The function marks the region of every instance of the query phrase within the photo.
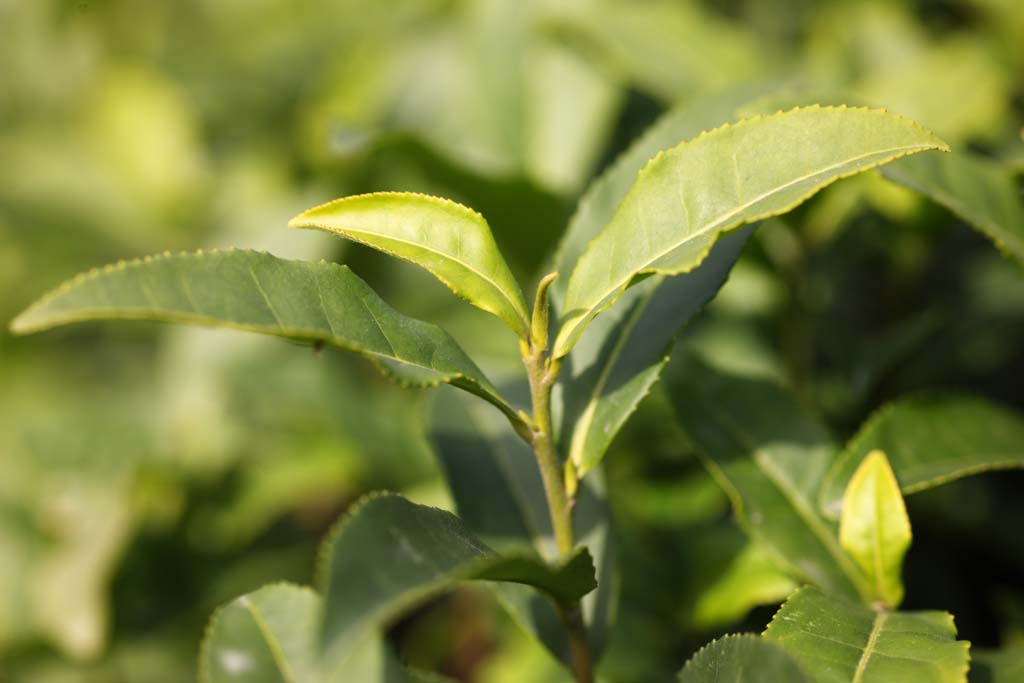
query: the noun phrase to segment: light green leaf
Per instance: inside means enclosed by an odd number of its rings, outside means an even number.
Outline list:
[[[500,552],[532,551],[544,557],[556,557],[557,552],[541,478],[532,451],[499,415],[452,391],[441,391],[436,394],[430,435],[461,518],[473,533]],[[593,554],[599,586],[582,600],[583,620],[588,632],[591,652],[596,658],[602,650],[616,611],[618,576],[609,506],[599,470],[580,482],[573,518],[577,541]],[[496,588],[503,604],[523,627],[532,633],[561,661],[569,662],[569,645],[561,618],[548,600],[527,587],[510,584],[496,584]]]
[[[996,163],[962,151],[944,155],[927,155],[905,159],[882,170],[883,174],[891,180],[923,194],[952,212],[991,239],[1000,250],[1024,266],[1024,209],[1012,173]]]
[[[910,523],[899,487],[885,454],[879,450],[874,450],[864,459],[847,486],[843,499],[843,508],[840,521],[839,538],[842,546],[858,564],[872,586],[875,599],[885,607],[897,608],[903,599],[902,566],[904,557],[912,539]]]
[[[656,156],[645,167],[604,231],[591,243],[578,262],[569,283],[561,327],[552,353],[558,358],[568,353],[592,318],[613,304],[638,276],[657,273],[669,275],[687,272],[701,263],[721,234],[740,225],[789,211],[832,182],[909,154],[931,149],[947,149],[943,141],[911,122],[881,110],[838,107],[807,107],[766,117],[757,117],[721,127]]]
[[[727,635],[706,645],[690,659],[679,674],[679,683],[811,683],[811,679],[802,671],[798,663],[780,646],[756,635],[744,634],[740,635]]]
[[[969,679],[970,683],[1018,683],[1024,679],[1024,646],[1019,645],[998,650],[971,650],[971,667]]]
[[[312,589],[286,584],[272,584],[238,598],[219,609],[211,619],[200,651],[199,666],[199,683],[327,683],[340,680],[358,681],[362,683],[440,683],[441,678],[404,669],[383,639],[376,633],[371,633],[343,663],[330,669],[325,668],[319,654],[317,638],[322,611],[322,598]]]
[[[390,307],[347,267],[325,262],[313,263],[280,259],[262,252],[230,250],[159,256],[121,263],[80,275],[37,301],[10,324],[14,333],[25,334],[79,321],[121,319],[152,320],[245,330],[307,342],[320,342],[361,354],[402,382],[422,387],[447,382],[486,399],[515,420],[515,412],[445,330],[434,325],[403,316]]]
[[[820,503],[827,516],[838,517],[842,506],[842,496],[851,477],[867,454],[875,450],[884,450],[904,496],[973,474],[999,469],[1024,468],[1024,417],[987,400],[967,395],[945,395],[922,395],[899,400],[885,406],[867,421],[836,460],[822,484]]]
[[[731,235],[715,249],[701,269],[674,278],[654,277],[628,291],[604,316],[598,317],[566,358],[558,380],[562,399],[562,446],[575,465],[580,479],[599,461],[622,426],[659,377],[673,339],[684,324],[718,291],[750,233],[746,231]],[[754,88],[738,88],[666,114],[593,183],[581,200],[556,257],[556,270],[568,274],[595,235],[608,223],[642,167],[652,155],[731,118],[734,108],[760,91]],[[563,301],[568,277],[555,283],[555,300],[559,305]]]
[[[703,630],[708,630],[737,622],[756,606],[763,605],[779,604],[799,586],[774,563],[765,550],[747,538],[746,544],[710,585],[703,587],[696,599],[693,611],[693,624]]]
[[[560,603],[574,603],[596,587],[593,561],[584,548],[557,566],[550,566],[533,553],[497,554],[471,533],[457,516],[439,509],[416,505],[396,495],[368,496],[351,511],[324,542],[319,574],[324,596],[324,615],[321,639],[328,661],[336,662],[348,655],[369,633],[388,624],[402,612],[463,580],[503,581],[533,586]]]
[[[289,221],[289,227],[322,229],[409,261],[426,269],[458,295],[478,307],[497,316],[523,339],[528,335],[529,319],[521,290],[499,250],[488,225],[480,214],[451,200],[413,193],[383,192],[341,198],[306,211]]]
[[[773,383],[719,373],[689,357],[682,349],[674,354],[664,381],[679,422],[696,445],[709,471],[730,496],[738,522],[781,568],[798,581],[812,583],[832,593],[869,598],[871,591],[858,567],[839,544],[836,525],[823,517],[816,504],[820,483],[831,462],[835,447],[827,432],[801,409],[794,398]]]
[[[969,642],[956,640],[956,629],[951,614],[936,611],[906,612],[879,611],[836,597],[828,597],[817,588],[807,587],[795,592],[777,613],[764,633],[764,637],[781,645],[798,661],[817,683],[965,683],[969,657]]]

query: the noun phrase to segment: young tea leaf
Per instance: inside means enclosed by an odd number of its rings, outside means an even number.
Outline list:
[[[328,661],[335,662],[348,655],[370,631],[384,626],[406,610],[463,580],[503,581],[533,586],[559,603],[573,603],[596,588],[593,562],[587,550],[582,548],[558,566],[550,566],[533,553],[497,554],[471,533],[458,517],[442,510],[416,505],[396,495],[371,495],[353,509],[324,542],[319,573],[324,595],[324,614],[321,639]]]
[[[964,683],[968,668],[969,642],[956,640],[956,629],[951,615],[944,612],[902,612],[880,611],[837,597],[830,597],[813,587],[806,587],[796,592],[779,610],[764,633],[765,638],[782,646],[800,663],[816,683]]]
[[[748,634],[736,635],[727,635],[706,645],[689,660],[679,674],[679,683],[811,683],[811,679],[805,674],[798,663],[780,646],[759,636]]]
[[[875,450],[884,450],[904,496],[970,475],[997,469],[1024,468],[1024,418],[994,403],[973,396],[951,394],[947,395],[922,395],[899,400],[886,406],[868,420],[835,461],[823,483],[820,495],[821,508],[831,517],[838,517],[842,506],[842,495],[853,474],[867,454]]]
[[[529,320],[521,290],[499,250],[488,225],[480,214],[451,200],[413,193],[383,192],[342,198],[307,210],[289,222],[289,227],[322,229],[409,261],[426,269],[458,295],[476,306],[497,316],[522,338],[526,338],[529,330]]]
[[[876,449],[864,459],[847,486],[843,499],[842,515],[840,520],[839,537],[842,546],[858,564],[873,588],[875,599],[884,606],[890,608],[898,607],[903,598],[902,567],[904,556],[911,543],[911,528],[899,486],[884,453]]]
[[[363,355],[403,383],[422,387],[448,382],[487,400],[517,421],[515,412],[449,334],[437,326],[401,315],[387,304],[347,267],[325,262],[313,263],[280,259],[264,252],[228,250],[157,256],[110,266],[81,275],[40,299],[12,322],[11,331],[21,335],[79,321],[122,319],[162,321],[245,330],[302,341],[324,343]]]
[[[787,212],[832,182],[915,152],[948,148],[940,139],[909,121],[881,110],[838,107],[808,107],[770,116],[753,118],[712,130],[655,157],[647,164],[608,225],[582,255],[572,275],[566,296],[561,327],[552,352],[558,358],[569,352],[590,320],[613,304],[639,276],[656,273],[670,275],[687,272],[700,264],[721,234],[740,225]]]

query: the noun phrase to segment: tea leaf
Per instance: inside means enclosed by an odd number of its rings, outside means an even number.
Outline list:
[[[606,228],[589,246],[574,269],[568,288],[562,323],[553,351],[556,358],[567,354],[592,318],[613,304],[636,279],[646,274],[680,274],[699,266],[721,234],[743,224],[787,212],[830,183],[908,154],[931,149],[947,149],[943,142],[914,123],[880,110],[838,107],[808,107],[722,126],[654,157],[642,171]]]
[[[826,431],[803,411],[792,397],[771,382],[724,375],[690,358],[682,351],[675,353],[665,377],[666,389],[675,409],[677,418],[695,444],[709,471],[730,496],[736,517],[742,526],[790,576],[840,594],[866,597],[871,593],[858,567],[839,544],[836,526],[821,515],[815,503],[820,483],[832,460],[833,443]]]
[[[1008,170],[989,160],[967,153],[956,152],[944,155],[927,155],[903,160],[882,170],[884,175],[891,180],[923,194],[949,210],[984,234],[995,243],[998,248],[1024,266],[1024,210],[1013,175]]]
[[[522,338],[526,338],[529,328],[529,319],[521,290],[499,250],[484,218],[475,211],[449,200],[415,193],[384,192],[341,198],[306,211],[289,221],[289,227],[322,229],[409,261],[426,269],[458,295],[476,306],[497,316]]]
[[[764,633],[764,637],[784,647],[818,683],[965,683],[969,657],[969,642],[956,640],[956,629],[951,614],[934,611],[908,612],[879,611],[836,597],[830,597],[813,587],[806,587],[796,592],[779,610]]]
[[[863,461],[848,484],[843,499],[843,509],[840,521],[839,537],[842,547],[853,557],[873,587],[875,598],[887,607],[896,608],[903,599],[902,566],[904,556],[912,541],[910,523],[898,485],[884,453],[878,450],[871,452]]]
[[[1024,646],[1018,644],[999,650],[971,650],[971,667],[969,679],[970,683],[1015,683],[1024,679]]]
[[[319,575],[324,595],[324,616],[321,637],[328,661],[335,662],[349,653],[370,632],[389,623],[402,612],[464,580],[504,581],[532,586],[560,603],[572,603],[596,588],[593,562],[587,550],[582,548],[558,566],[550,566],[533,553],[497,554],[471,533],[457,516],[439,509],[416,505],[396,495],[372,495],[356,506],[323,542]]]
[[[383,301],[347,267],[324,262],[314,263],[284,260],[262,252],[231,250],[151,257],[91,271],[68,282],[36,302],[12,322],[10,330],[21,335],[75,322],[91,320],[131,319],[161,321],[246,330],[300,341],[324,343],[363,355],[403,383],[424,387],[447,382],[480,396],[518,421],[512,408],[450,336],[440,327],[401,315]]]
[[[673,340],[680,329],[718,291],[745,243],[749,230],[728,236],[711,254],[699,270],[672,278],[656,276],[628,290],[606,314],[596,319],[566,357],[559,379],[563,400],[562,431],[563,448],[574,463],[581,478],[602,458],[612,440],[660,375]],[[666,114],[595,181],[581,199],[556,258],[557,270],[568,274],[590,242],[609,221],[646,161],[653,155],[732,117],[733,109],[758,91],[751,88],[738,88]],[[568,277],[555,283],[556,303],[563,302]]]
[[[823,482],[819,504],[828,516],[838,517],[842,506],[842,496],[848,482],[866,455],[877,449],[885,452],[903,494],[907,495],[943,484],[969,475],[999,469],[1024,468],[1024,418],[992,402],[967,395],[921,395],[896,401],[884,407],[869,419],[837,458]]]
[[[679,683],[810,683],[811,679],[803,672],[795,660],[781,646],[755,635],[744,634],[740,635],[727,635],[706,645],[690,659],[679,674]]]

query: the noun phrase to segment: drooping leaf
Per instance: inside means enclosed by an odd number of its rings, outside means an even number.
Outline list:
[[[684,143],[650,160],[605,229],[589,246],[575,267],[568,288],[561,327],[552,353],[558,358],[569,352],[592,317],[611,306],[634,280],[646,274],[679,274],[697,267],[721,234],[735,227],[789,211],[830,183],[914,152],[947,148],[940,139],[909,121],[880,110],[837,107],[809,107],[726,125]]]
[[[904,556],[911,543],[910,523],[899,487],[885,454],[879,450],[874,450],[864,459],[847,486],[844,496],[839,532],[840,544],[858,564],[873,589],[874,598],[886,607],[897,608],[903,599],[902,567]]]
[[[152,320],[245,330],[302,341],[321,342],[361,354],[404,383],[423,386],[450,383],[484,398],[512,417],[516,413],[444,329],[397,313],[346,267],[325,262],[313,263],[280,259],[264,252],[230,250],[156,256],[94,270],[71,280],[39,300],[10,323],[12,332],[25,334],[79,321],[121,319]]]
[[[739,523],[793,578],[820,586],[831,593],[867,597],[870,592],[860,571],[840,545],[835,524],[822,517],[815,503],[821,480],[831,463],[834,444],[821,425],[805,413],[792,397],[772,382],[725,375],[687,356],[684,351],[675,352],[664,380],[680,424],[694,441],[706,466],[730,497]]]
[[[629,290],[604,316],[598,317],[566,358],[558,380],[562,399],[562,448],[574,462],[580,478],[600,460],[616,434],[659,377],[673,339],[683,325],[719,290],[750,232],[743,231],[730,236],[714,249],[701,269],[672,278],[653,277]],[[742,86],[666,114],[595,181],[581,199],[556,258],[556,270],[569,274],[587,245],[611,219],[645,162],[657,153],[732,118],[734,108],[761,90]],[[568,277],[555,282],[555,299],[560,304],[564,299]]]
[[[775,616],[764,633],[764,638],[782,645],[818,683],[965,683],[969,657],[969,642],[957,640],[953,618],[949,613],[933,611],[907,612],[880,611],[837,597],[830,597],[813,587],[804,587],[791,596]]]
[[[727,635],[706,645],[689,660],[679,674],[679,683],[811,683],[811,679],[804,673],[797,662],[780,646],[759,636],[748,634]]]
[[[211,619],[201,649],[199,661],[199,683],[329,683],[340,679],[369,683],[439,683],[440,678],[404,669],[379,634],[371,633],[351,655],[333,669],[325,667],[318,648],[317,637],[322,611],[322,598],[310,588],[286,584],[272,584],[240,597],[220,608]]]
[[[947,395],[924,395],[898,400],[884,407],[868,420],[837,458],[822,484],[820,503],[827,516],[838,517],[842,506],[842,495],[850,479],[866,455],[875,450],[884,450],[904,496],[970,475],[992,470],[1024,467],[1024,418],[992,402],[973,396],[951,394]]]
[[[289,222],[290,227],[323,229],[411,262],[426,269],[458,295],[476,306],[497,316],[522,338],[528,334],[529,320],[521,290],[497,246],[487,223],[479,213],[450,200],[413,193],[383,192],[341,198],[307,210]]]
[[[386,625],[405,610],[463,580],[503,581],[533,586],[561,604],[574,603],[596,587],[593,560],[584,548],[557,565],[549,565],[533,553],[497,554],[471,533],[457,516],[439,509],[416,505],[398,496],[388,494],[367,497],[350,512],[324,542],[319,574],[324,596],[324,614],[321,638],[328,662],[336,662],[348,654],[367,634]]]
[[[987,236],[1001,250],[1024,266],[1024,208],[1012,172],[994,162],[963,151],[941,155],[926,155],[905,159],[883,169],[882,173],[891,180],[923,194],[943,206]]]
[[[533,453],[501,417],[450,390],[436,393],[430,436],[445,474],[460,517],[471,530],[489,545],[502,552],[532,551],[546,557],[555,557],[557,551],[539,471]],[[594,559],[598,580],[598,588],[583,598],[582,609],[591,651],[595,657],[601,653],[614,618],[618,584],[610,512],[598,469],[581,482],[574,511],[574,524],[577,542],[588,548]],[[561,619],[549,601],[535,591],[513,584],[495,584],[502,602],[560,661],[569,662],[569,646]]]
[[[1024,646],[1019,645],[997,650],[971,650],[971,665],[969,679],[969,683],[1015,683],[1024,680]]]

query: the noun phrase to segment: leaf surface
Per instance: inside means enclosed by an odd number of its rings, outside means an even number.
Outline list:
[[[1024,208],[1012,173],[995,162],[963,151],[940,155],[926,155],[902,160],[882,170],[883,175],[893,181],[921,193],[949,210],[987,236],[1002,251],[1024,266]]]
[[[748,634],[736,635],[727,635],[706,645],[690,659],[679,674],[679,683],[811,683],[811,679],[802,671],[798,663],[780,646],[759,636]]]
[[[911,526],[899,487],[884,453],[875,449],[864,459],[847,486],[844,496],[839,532],[840,544],[858,564],[869,582],[873,586],[874,598],[889,608],[898,607],[903,597],[902,569],[903,559],[911,543]]]
[[[515,412],[449,334],[437,326],[401,315],[387,304],[347,267],[325,262],[314,263],[279,259],[267,253],[243,250],[228,250],[156,256],[94,270],[71,280],[39,300],[12,322],[10,330],[21,335],[78,321],[121,319],[162,321],[245,330],[307,342],[320,342],[363,355],[403,383],[420,386],[450,383],[484,398],[512,417]]]
[[[736,517],[742,526],[791,577],[820,586],[831,593],[866,597],[870,591],[860,571],[838,542],[836,525],[823,517],[815,504],[820,483],[831,462],[834,448],[831,438],[817,421],[808,416],[790,395],[771,382],[726,375],[696,361],[680,350],[674,354],[665,378],[666,388],[679,422],[696,445],[705,465],[731,498]]]
[[[1024,418],[998,404],[965,394],[943,395],[921,395],[898,400],[882,408],[866,422],[835,461],[823,483],[820,498],[822,508],[828,516],[838,516],[842,506],[842,496],[848,482],[866,455],[875,450],[884,450],[904,496],[970,475],[993,470],[1024,467]]]
[[[905,612],[880,611],[836,597],[830,597],[813,587],[806,587],[796,592],[779,610],[764,633],[764,638],[782,645],[818,683],[965,683],[968,668],[969,642],[957,640],[953,618],[949,613],[935,611]]]
[[[745,243],[750,231],[727,236],[698,270],[671,278],[656,276],[628,290],[605,315],[596,318],[566,358],[558,380],[562,402],[562,448],[573,461],[581,478],[601,459],[617,433],[659,377],[674,337],[690,318],[711,299],[724,282]],[[731,118],[735,108],[758,91],[744,86],[666,114],[595,181],[581,199],[556,258],[558,272],[569,273],[587,245],[610,220],[648,158]],[[568,278],[555,282],[555,300],[563,303]]]
[[[533,453],[499,415],[453,391],[439,391],[435,396],[430,435],[457,507],[459,516],[474,533],[500,552],[534,552],[546,557],[556,557],[557,551],[539,471]],[[593,554],[598,580],[598,588],[583,598],[582,609],[592,652],[596,657],[601,651],[614,618],[618,579],[610,511],[598,469],[580,483],[573,518],[577,541]],[[513,584],[495,584],[501,600],[521,625],[536,636],[562,662],[569,662],[569,647],[560,618],[549,601],[535,591]],[[508,388],[512,396],[518,396],[513,388]]]
[[[561,328],[552,353],[558,358],[569,352],[592,317],[611,306],[638,276],[656,273],[669,275],[687,272],[701,263],[721,234],[740,225],[787,212],[832,182],[909,154],[931,149],[947,149],[943,142],[914,123],[880,110],[838,107],[808,107],[766,117],[756,117],[718,128],[654,157],[642,171],[605,230],[593,240],[576,265],[568,287]]]
[[[971,667],[969,679],[970,683],[1015,683],[1024,680],[1024,645],[1013,646],[998,650],[971,650]]]
[[[324,542],[319,573],[324,595],[324,616],[321,637],[328,661],[336,661],[351,652],[368,633],[385,626],[407,609],[463,580],[502,581],[532,586],[562,604],[576,601],[596,587],[593,560],[584,548],[557,566],[547,564],[534,553],[497,554],[471,533],[457,516],[442,510],[414,504],[398,496],[387,494],[367,497],[353,509]]]
[[[409,261],[426,269],[458,295],[476,306],[497,316],[522,338],[528,334],[529,320],[521,290],[499,250],[487,223],[479,213],[450,200],[413,193],[383,192],[341,198],[308,210],[290,220],[289,227],[322,229]]]

